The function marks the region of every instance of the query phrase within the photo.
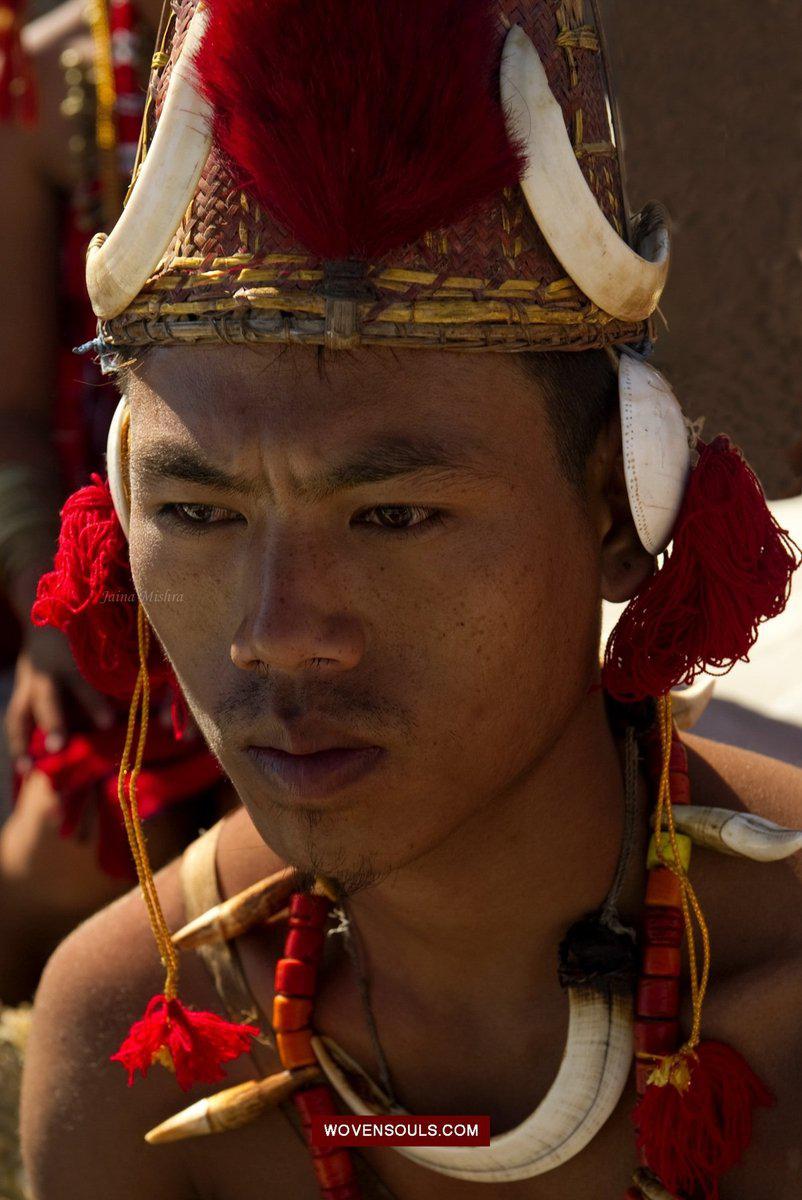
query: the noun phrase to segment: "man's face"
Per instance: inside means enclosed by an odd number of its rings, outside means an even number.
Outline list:
[[[504,355],[414,351],[329,355],[321,372],[315,350],[261,351],[229,347],[154,349],[131,385],[131,568],[148,616],[176,670],[195,718],[266,841],[292,864],[340,877],[350,887],[415,859],[520,786],[587,694],[598,656],[599,532],[559,467],[543,401],[512,359]],[[153,593],[168,593],[181,599],[157,603]]]

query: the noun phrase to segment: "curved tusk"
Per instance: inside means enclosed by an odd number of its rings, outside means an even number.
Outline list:
[[[198,93],[193,84],[193,61],[208,23],[208,10],[200,5],[191,20],[181,52],[174,66],[165,102],[154,137],[127,205],[110,236],[96,235],[90,244],[86,266],[87,290],[95,313],[101,320],[115,317],[132,302],[158,265],[192,199],[211,146],[211,107]]]
[[[619,360],[619,398],[622,434],[622,448],[627,490],[633,518],[640,541],[652,556],[661,553],[669,543],[684,498],[690,466],[690,452],[687,429],[680,405],[667,381],[657,370],[631,354],[622,353]]]
[[[398,1147],[398,1152],[420,1165],[451,1177],[480,1182],[500,1182],[532,1177],[554,1169],[580,1152],[603,1126],[617,1106],[629,1076],[633,1053],[631,996],[608,996],[591,989],[569,989],[569,1030],[564,1056],[556,1080],[537,1109],[516,1128],[491,1139],[488,1147]],[[318,1037],[311,1040],[321,1069],[347,1106],[358,1115],[385,1115],[357,1095]],[[394,1108],[393,1112],[399,1114],[405,1110]]]
[[[232,1130],[254,1121],[265,1109],[277,1106],[301,1087],[320,1081],[321,1076],[317,1066],[283,1071],[264,1079],[243,1083],[202,1099],[164,1121],[145,1135],[146,1142],[155,1145]]]
[[[196,948],[212,942],[227,941],[238,937],[254,925],[268,920],[286,909],[286,900],[298,886],[297,873],[289,866],[253,884],[241,892],[216,905],[184,926],[172,936],[173,945],[183,950]]]
[[[130,508],[127,499],[122,462],[122,450],[123,428],[128,412],[128,401],[126,395],[122,395],[114,412],[108,431],[106,451],[106,466],[110,492],[117,516],[126,538],[129,538],[130,516]]]
[[[672,808],[676,830],[689,836],[694,843],[720,852],[761,862],[781,861],[802,849],[802,830],[785,828],[755,814],[737,812],[721,808],[687,805],[676,805]]]
[[[524,146],[527,165],[520,183],[529,207],[550,248],[573,281],[603,311],[620,319],[638,321],[647,318],[656,308],[669,271],[669,235],[664,221],[658,221],[641,243],[645,258],[630,248],[608,222],[583,175],[567,131],[561,109],[553,95],[537,51],[523,29],[513,25],[506,38],[501,61],[501,93],[510,139]]]
[[[672,715],[679,731],[690,731],[698,723],[713,697],[716,683],[716,679],[709,679],[702,675],[684,690],[672,691]]]

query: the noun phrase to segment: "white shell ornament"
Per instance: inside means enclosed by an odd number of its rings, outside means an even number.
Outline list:
[[[691,838],[694,843],[727,854],[762,862],[781,861],[802,849],[802,830],[785,828],[755,814],[719,808],[677,804],[673,809],[674,821],[677,829]]]
[[[126,538],[129,538],[130,512],[123,481],[122,464],[122,424],[128,408],[127,396],[123,395],[119,401],[111,421],[107,437],[106,464],[109,487],[117,516]]]
[[[122,312],[137,295],[162,258],[193,196],[211,146],[211,107],[194,88],[192,63],[208,23],[208,11],[200,4],[190,23],[182,49],[171,76],[163,109],[151,144],[127,205],[110,235],[96,235],[90,244],[86,265],[87,290],[95,313],[101,320],[112,318]]]
[[[642,243],[643,256],[627,245],[607,219],[580,169],[560,106],[550,89],[544,67],[531,40],[519,25],[510,28],[503,48],[500,78],[502,100],[510,139],[524,147],[527,165],[520,184],[531,211],[550,248],[573,282],[603,311],[622,320],[642,321],[654,312],[666,282],[669,264],[669,235],[664,221],[658,220]]]
[[[569,1027],[564,1055],[557,1075],[549,1091],[534,1112],[515,1128],[491,1139],[488,1147],[397,1147],[397,1152],[422,1166],[448,1176],[471,1181],[493,1183],[533,1177],[554,1169],[578,1154],[605,1124],[620,1100],[630,1072],[633,1052],[633,1005],[631,996],[606,995],[590,988],[570,988],[569,993]],[[381,1111],[368,1105],[355,1092],[319,1037],[311,1038],[320,1067],[345,1104],[357,1115],[376,1115]],[[404,1113],[404,1109],[392,1108],[393,1113]]]
[[[680,405],[667,381],[659,372],[637,357],[623,352],[619,361],[619,394],[624,468],[630,506],[638,535],[644,547],[653,555],[661,553],[669,543],[684,497],[690,466],[690,452],[687,429]]]

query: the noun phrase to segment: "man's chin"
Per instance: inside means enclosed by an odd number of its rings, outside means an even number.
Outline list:
[[[351,895],[376,885],[393,871],[395,864],[384,862],[374,853],[359,849],[355,844],[357,838],[343,830],[336,830],[326,818],[327,814],[295,804],[290,811],[275,805],[265,810],[263,798],[258,806],[246,804],[250,817],[263,840],[281,859],[299,873],[299,887],[310,887],[318,876],[333,882],[337,891],[345,895]]]

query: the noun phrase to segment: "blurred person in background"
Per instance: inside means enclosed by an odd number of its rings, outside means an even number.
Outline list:
[[[13,70],[5,73],[0,133],[3,185],[0,195],[0,274],[8,296],[0,309],[0,563],[2,653],[15,672],[7,681],[6,734],[13,780],[3,780],[0,801],[0,1000],[12,1004],[31,996],[48,953],[76,923],[130,887],[134,877],[117,801],[116,776],[125,734],[126,708],[116,696],[99,692],[80,676],[63,635],[31,624],[30,611],[39,577],[52,568],[59,509],[64,497],[102,468],[114,396],[94,363],[73,354],[73,348],[93,335],[94,321],[83,283],[85,250],[91,233],[114,224],[130,177],[142,115],[144,91],[161,10],[153,0],[89,3],[71,0],[31,23],[23,34],[24,57],[11,58]],[[232,802],[216,762],[166,693],[154,700],[158,735],[145,768],[149,781],[148,829],[155,856],[165,862]]]

